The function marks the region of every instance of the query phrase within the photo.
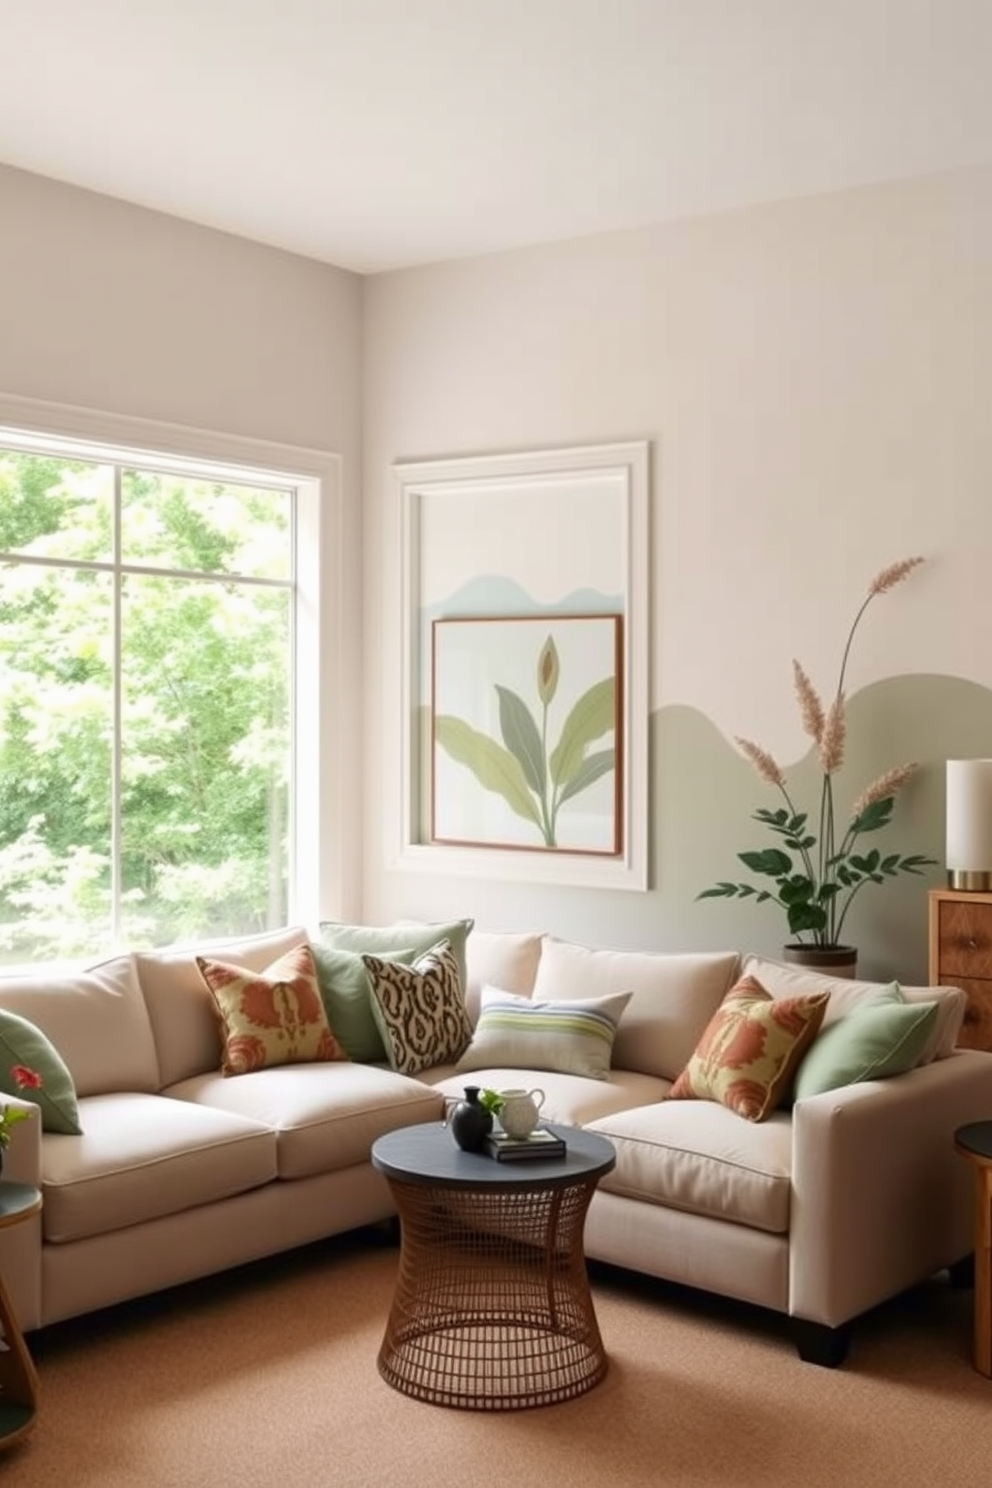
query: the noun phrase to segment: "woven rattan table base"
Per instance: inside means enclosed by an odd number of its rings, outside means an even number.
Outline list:
[[[573,1183],[548,1189],[456,1189],[390,1180],[400,1217],[402,1241],[397,1286],[378,1360],[379,1371],[391,1386],[421,1401],[452,1407],[498,1410],[526,1408],[566,1401],[594,1387],[606,1373],[607,1361],[592,1303],[582,1244],[584,1220],[597,1180],[578,1178]]]

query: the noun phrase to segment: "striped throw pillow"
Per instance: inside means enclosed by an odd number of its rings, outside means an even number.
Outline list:
[[[479,1019],[470,1045],[455,1067],[461,1073],[492,1067],[536,1069],[606,1079],[610,1068],[613,1042],[620,1019],[633,993],[624,992],[593,999],[575,1000],[534,1001],[488,986],[482,989]]]

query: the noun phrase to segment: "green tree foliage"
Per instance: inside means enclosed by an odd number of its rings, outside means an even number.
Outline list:
[[[113,468],[0,451],[0,671],[0,961],[96,955],[106,952],[117,929],[132,947],[188,935],[248,931],[286,920],[291,594],[289,588],[255,581],[285,580],[289,573],[289,495],[139,471],[121,471],[121,555],[128,567],[114,596]],[[117,868],[114,863],[113,780],[120,777]],[[118,634],[120,690],[115,698],[114,667]],[[115,720],[120,717],[119,755],[115,754]]]

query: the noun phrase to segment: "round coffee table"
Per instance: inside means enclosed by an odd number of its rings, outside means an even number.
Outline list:
[[[589,1289],[582,1241],[585,1216],[599,1178],[615,1166],[615,1151],[607,1140],[576,1128],[551,1126],[567,1143],[566,1157],[501,1162],[487,1155],[462,1152],[445,1126],[426,1124],[400,1129],[374,1142],[371,1163],[387,1178],[398,1209],[401,1228],[400,1272],[377,1364],[383,1379],[402,1393],[433,1404],[474,1409],[505,1410],[559,1403],[584,1393],[603,1379],[608,1365]]]

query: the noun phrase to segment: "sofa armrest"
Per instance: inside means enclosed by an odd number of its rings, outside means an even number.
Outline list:
[[[969,1166],[954,1149],[953,1134],[961,1124],[992,1117],[992,1053],[958,1050],[948,1057],[891,1079],[847,1086],[797,1103],[793,1111],[792,1202],[790,1225],[790,1314],[836,1328],[873,1306],[965,1256],[973,1246],[973,1182]]]

